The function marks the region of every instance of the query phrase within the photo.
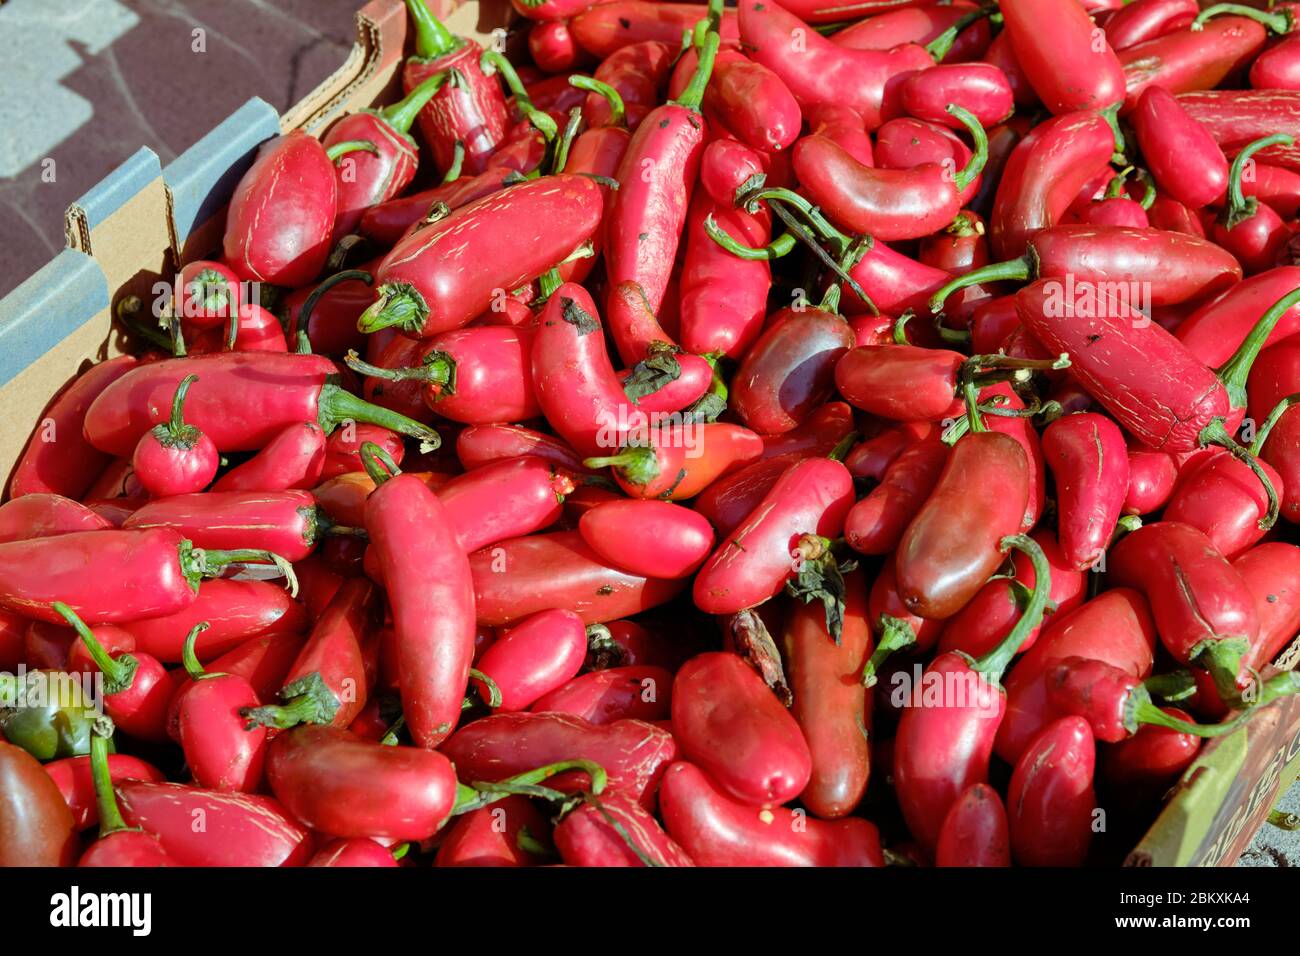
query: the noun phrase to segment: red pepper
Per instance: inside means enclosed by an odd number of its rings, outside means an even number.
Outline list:
[[[734,189],[723,199],[716,199],[705,189],[696,191],[688,211],[685,226],[685,258],[680,274],[681,343],[686,350],[697,354],[720,353],[732,359],[743,359],[763,329],[772,272],[768,260],[737,257],[715,241],[710,230],[719,230],[743,245],[759,249],[769,242],[771,231],[770,213],[764,205],[754,212],[733,205]],[[711,149],[731,141],[717,140],[706,151],[700,177],[703,182]]]
[[[961,413],[961,400],[958,396],[958,374],[968,357],[956,352],[905,345],[890,344],[855,348],[843,356],[835,368],[835,381],[839,392],[854,406],[874,415],[898,421],[934,421]]]
[[[762,808],[732,799],[694,765],[683,761],[669,767],[660,789],[660,808],[668,833],[699,866],[884,866],[876,825],[858,817],[832,821],[803,818],[798,812],[784,807]]]
[[[1103,25],[1111,48],[1119,52],[1140,43],[1189,27],[1199,12],[1199,6],[1196,0],[1135,0],[1114,13]]]
[[[495,684],[500,700],[493,709],[499,712],[514,712],[528,709],[536,700],[561,687],[578,675],[587,653],[588,639],[582,620],[571,611],[556,608],[542,611],[521,621],[492,643],[477,661],[476,668]],[[490,692],[488,685],[478,679],[479,693]]]
[[[763,435],[763,445],[761,457],[767,459],[797,452],[810,456],[828,456],[844,450],[839,446],[854,432],[854,412],[846,403],[836,401],[822,404],[797,427],[783,433]]]
[[[971,599],[1002,560],[999,541],[1020,528],[1029,494],[1027,457],[1022,447],[1011,438],[996,432],[974,432],[959,439],[953,447],[933,492],[909,525],[899,543],[895,563],[900,595],[909,609],[923,617],[938,619],[950,617]]]
[[[361,867],[392,868],[400,865],[394,857],[392,852],[369,838],[357,838],[332,841],[320,849],[307,863],[307,867]]]
[[[224,793],[181,784],[126,780],[114,786],[125,822],[157,837],[165,852],[181,866],[302,866],[312,854],[311,832],[291,816],[282,805],[270,797],[239,793]],[[196,829],[195,820],[204,819],[204,828]]]
[[[603,58],[592,78],[613,88],[625,106],[627,126],[635,129],[660,100],[660,90],[672,69],[675,52],[681,40],[680,31],[670,44],[653,40],[631,43],[614,51]],[[590,127],[598,128],[614,125],[614,110],[610,100],[596,91],[585,96],[583,115]]]
[[[963,62],[978,59],[990,43],[991,33],[987,15],[975,4],[958,1],[950,3],[931,3],[898,7],[892,3],[881,11],[832,34],[831,40],[838,45],[855,49],[888,50],[905,43],[930,44],[938,40],[942,42],[949,31],[954,33],[952,47],[943,57],[941,62]],[[868,13],[869,4],[853,4],[853,13]]]
[[[35,492],[13,498],[0,507],[0,543],[33,539],[81,531],[103,530],[114,526],[109,521],[80,503],[53,493]]]
[[[644,444],[627,445],[614,456],[587,459],[585,464],[595,467],[611,467],[620,486],[628,495],[638,498],[659,498],[669,500],[682,500],[694,497],[709,488],[719,486],[718,477],[763,454],[763,440],[749,429],[729,423],[717,422],[695,426],[685,424],[649,431]]]
[[[660,727],[635,720],[621,720],[598,726],[567,714],[517,713],[493,715],[473,722],[458,730],[440,749],[464,779],[479,781],[500,781],[535,766],[582,758],[603,767],[608,777],[608,793],[623,792],[648,808],[653,807],[656,790],[667,766],[677,757],[678,749],[672,734]],[[565,793],[587,788],[588,774],[577,770],[552,781],[549,785]]]
[[[1220,201],[1228,185],[1228,164],[1223,152],[1205,127],[1191,118],[1170,91],[1161,86],[1150,86],[1142,93],[1130,118],[1136,130],[1139,145],[1158,186],[1178,202],[1197,208]]]
[[[561,713],[580,717],[597,726],[628,718],[650,722],[668,720],[673,698],[674,674],[663,667],[642,664],[605,668],[575,677],[538,699],[530,708],[536,713]]]
[[[314,287],[305,287],[289,294],[284,301],[286,348],[289,340],[295,344],[295,351],[309,351],[339,357],[352,348],[364,348],[367,343],[366,337],[356,327],[358,318],[372,300],[370,285],[373,281],[373,271],[382,260],[375,257],[358,268],[335,273]]]
[[[230,316],[232,307],[238,308],[240,279],[230,267],[218,261],[196,260],[184,265],[177,276],[171,305],[174,314],[181,319],[187,329],[205,330],[222,326]]]
[[[1105,291],[1116,298],[1131,288],[1134,305],[1165,305],[1210,298],[1240,280],[1240,267],[1232,255],[1210,241],[1181,233],[1142,228],[1069,224],[1044,228],[1025,240],[1025,252],[1018,258],[988,266],[955,278],[931,297],[930,307],[937,311],[951,292],[981,282],[1058,277],[1057,292],[1069,298]]]
[[[220,452],[258,450],[275,438],[286,426],[316,420],[327,433],[344,421],[373,422],[433,443],[437,434],[422,424],[360,400],[331,381],[338,371],[333,362],[321,356],[280,353],[226,353],[153,362],[129,372],[104,390],[86,413],[85,435],[97,447],[112,454],[129,455],[143,434],[167,419],[173,396],[181,380],[194,373],[200,376],[186,398],[186,420],[209,437]]]
[[[1265,45],[1266,33],[1262,26],[1247,17],[1231,16],[1177,30],[1129,47],[1118,54],[1125,73],[1127,91],[1124,112],[1132,110],[1143,91],[1150,86],[1159,86],[1175,94],[1216,88],[1229,75],[1245,67]]]
[[[447,217],[409,234],[394,247],[376,272],[378,298],[359,319],[358,328],[368,333],[394,325],[412,336],[425,338],[463,326],[490,307],[495,298],[534,279],[560,263],[595,235],[604,204],[600,186],[587,177],[561,175],[541,178],[477,200]],[[500,255],[503,249],[513,250],[510,255]]]
[[[943,653],[933,660],[910,690],[910,704],[903,709],[894,744],[894,783],[901,810],[912,835],[926,847],[936,846],[945,818],[960,796],[973,784],[987,782],[989,758],[1007,704],[1000,679],[1028,630],[1040,624],[1050,585],[1050,573],[1040,548],[1030,539],[1018,535],[1004,539],[1001,547],[1023,549],[1035,564],[1036,582],[1033,595],[1020,621],[994,649],[976,661],[960,653]]]
[[[743,0],[738,5],[741,40],[750,56],[780,77],[805,111],[820,104],[836,104],[849,107],[861,115],[869,131],[880,126],[887,87],[893,78],[908,72],[933,67],[934,60],[924,47],[908,42],[887,50],[861,50],[842,47],[823,37],[794,13],[768,0]],[[793,37],[800,37],[802,42],[795,44]]]
[[[1145,724],[1134,735],[1103,750],[1103,775],[1109,787],[1128,803],[1157,803],[1195,758],[1201,746],[1201,738],[1160,725]],[[1162,712],[1176,720],[1191,721],[1191,716],[1184,711],[1167,706]]]
[[[1295,37],[1288,37],[1277,44],[1263,51],[1252,64],[1249,75],[1250,85],[1256,89],[1271,89],[1294,90],[1300,89],[1300,46]]]
[[[877,482],[882,481],[888,469],[901,453],[931,435],[935,428],[928,422],[893,424],[872,437],[855,445],[843,459],[854,478],[869,478]]]
[[[472,470],[506,458],[513,458],[525,455],[539,457],[566,471],[584,475],[590,471],[583,465],[582,457],[554,436],[543,434],[520,425],[496,424],[469,427],[462,430],[456,440],[457,455],[463,467]]]
[[[1041,230],[1058,223],[1084,184],[1108,166],[1115,147],[1113,131],[1103,116],[1090,110],[1055,117],[1035,127],[1012,150],[1005,164],[989,219],[989,234],[994,254],[1000,258],[1008,258],[1024,254],[1030,237]]]
[[[1102,110],[1121,102],[1124,98],[1125,78],[1120,59],[1077,0],[1005,0],[999,7],[1012,50],[1039,98],[1052,113],[1060,115],[1082,110]]]
[[[209,667],[213,674],[224,674],[245,678],[252,687],[258,701],[271,700],[282,686],[289,671],[305,641],[305,637],[292,633],[277,633],[248,639],[210,662]],[[193,682],[187,675],[176,687],[169,704],[167,720],[167,734],[173,740],[179,743],[179,703],[185,693],[192,687]]]
[[[749,147],[768,154],[790,147],[798,137],[803,120],[798,102],[783,81],[770,69],[735,50],[722,50],[717,55],[711,79],[705,91],[702,108],[709,121],[728,131]],[[676,65],[669,89],[670,96],[676,96],[684,89],[698,58],[689,51]]]
[[[1231,560],[1259,541],[1265,533],[1264,526],[1269,510],[1269,500],[1262,485],[1251,469],[1225,451],[1218,450],[1206,458],[1188,463],[1180,474],[1178,483],[1161,519],[1185,523],[1203,532],[1218,551]],[[1260,460],[1258,464],[1270,481],[1280,498],[1285,496],[1286,488],[1282,478],[1268,462]]]
[[[565,607],[580,615],[587,625],[633,615],[672,599],[684,586],[686,581],[649,578],[629,574],[609,564],[585,544],[577,531],[515,537],[471,554],[470,561],[479,623],[494,626],[510,625],[547,608]]]
[[[965,790],[953,804],[943,822],[935,850],[935,865],[941,867],[1009,867],[1011,863],[1010,840],[1006,809],[996,790],[984,783],[976,783]]]
[[[718,48],[718,35],[710,30],[699,41],[699,63],[693,78],[680,97],[654,109],[636,129],[615,177],[620,184],[603,222],[606,272],[611,289],[626,280],[640,284],[651,312],[660,310],[673,266],[706,135],[706,126],[699,109]],[[595,8],[593,14],[615,9],[616,4]]]
[[[928,314],[928,302],[931,295],[951,279],[947,272],[906,257],[880,242],[874,242],[859,262],[847,271],[864,290],[869,289],[872,300],[882,313],[896,315],[910,309],[919,314]],[[864,312],[865,306],[851,290],[844,300],[844,310],[850,314]]]
[[[463,144],[464,167],[471,175],[483,172],[489,158],[505,137],[509,117],[500,83],[483,69],[484,50],[475,40],[451,34],[429,11],[424,0],[406,0],[414,29],[416,55],[405,62],[402,73],[403,90],[409,94],[435,74],[446,74],[449,80],[419,112],[418,122],[425,143],[431,149],[437,171],[445,172],[453,167],[457,142]]]
[[[765,331],[746,353],[731,383],[730,404],[747,426],[762,434],[780,434],[794,429],[829,397],[838,378],[838,365],[853,346],[853,333],[847,323],[833,312],[818,308],[790,307],[770,317]]]
[[[1300,626],[1300,573],[1300,548],[1281,542],[1266,542],[1246,552],[1233,561],[1233,568],[1240,574],[1249,590],[1255,597],[1260,623],[1258,639],[1253,643],[1243,662],[1244,669],[1258,671],[1271,662],[1294,638]]]
[[[120,812],[114,792],[115,781],[111,777],[108,759],[108,738],[113,731],[101,732],[102,728],[97,728],[91,743],[90,763],[97,803],[99,807],[100,829],[99,837],[82,855],[77,865],[81,867],[167,867],[179,865],[167,854],[158,838],[148,833],[128,827]]]
[[[894,550],[908,525],[934,490],[947,459],[949,447],[936,436],[930,436],[903,450],[887,469],[880,483],[850,509],[845,521],[844,536],[850,547],[863,554],[887,554]]]
[[[950,223],[961,209],[963,192],[976,180],[987,156],[987,142],[978,120],[960,106],[949,105],[947,112],[959,118],[975,139],[975,150],[969,162],[960,171],[945,164],[925,163],[906,170],[873,169],[863,166],[829,138],[815,135],[802,138],[793,151],[794,169],[806,194],[836,223],[856,233],[866,233],[885,241],[913,239],[929,235]]]
[[[523,180],[518,172],[506,165],[488,167],[478,175],[467,176],[373,206],[364,212],[359,223],[359,233],[382,246],[392,246],[405,236],[416,224],[432,216],[437,203],[443,203],[451,212]],[[354,315],[359,315],[374,297],[367,293],[361,306]],[[329,351],[322,348],[317,351]]]
[[[124,622],[175,613],[194,603],[201,577],[218,574],[227,564],[240,561],[262,561],[270,558],[264,551],[255,553],[207,551],[196,549],[173,529],[159,528],[139,531],[113,530],[74,533],[55,537],[0,544],[0,605],[38,620],[61,623],[65,620],[48,605],[57,600],[66,603],[89,625]]]
[[[557,825],[553,833],[553,839],[562,859],[569,866],[694,866],[692,860],[663,830],[653,816],[636,802],[623,794],[614,793],[580,805]]]
[[[211,493],[264,491],[268,492],[299,488],[311,488],[320,481],[325,458],[326,440],[324,432],[316,422],[307,421],[287,426],[260,451],[247,461],[227,472],[211,486]]]
[[[55,783],[42,768],[40,763],[22,748],[0,741],[0,865],[7,867],[71,866],[79,849],[73,815]]]
[[[278,492],[211,492],[203,494],[184,494],[156,500],[136,510],[124,524],[124,530],[172,528],[203,549],[256,549],[274,552],[290,562],[301,560],[312,552],[323,529],[311,491],[286,490]]]
[[[913,117],[959,130],[966,128],[947,107],[951,104],[963,107],[984,127],[994,126],[1010,116],[1014,108],[1013,93],[1005,74],[995,65],[984,63],[959,63],[938,66],[909,75],[902,85],[900,92],[902,108]]]
[[[197,597],[176,610],[151,617],[126,620],[122,625],[134,638],[138,649],[168,663],[180,663],[185,635],[198,623],[205,622],[211,626],[198,639],[197,653],[200,660],[208,661],[255,637],[270,633],[294,634],[306,629],[307,616],[302,606],[278,585],[265,581],[216,579],[205,583]],[[156,534],[161,532],[135,532],[139,534]]]
[[[1296,109],[1300,99],[1300,92],[1260,90],[1213,90],[1181,94],[1178,100],[1191,116],[1208,129],[1227,155],[1233,156],[1248,143],[1279,132],[1286,133],[1295,138],[1300,135],[1300,124],[1296,120]],[[1261,163],[1270,163],[1292,170],[1300,170],[1300,149],[1294,145],[1275,144],[1259,152],[1255,158]]]
[[[1128,441],[1129,484],[1124,503],[1124,513],[1130,515],[1142,515],[1149,514],[1162,508],[1172,495],[1179,470],[1173,459],[1165,452],[1148,448],[1131,437]]]
[[[359,449],[367,442],[375,443],[391,456],[397,464],[401,464],[405,454],[405,447],[401,436],[389,430],[376,425],[362,423],[350,425],[336,431],[327,439],[325,460],[322,470],[322,480],[328,480],[342,474],[361,471],[363,467]]]
[[[1218,366],[1228,361],[1245,340],[1260,315],[1281,298],[1300,285],[1300,267],[1284,266],[1261,272],[1234,285],[1221,295],[1199,307],[1180,324],[1174,335],[1199,359],[1210,366]],[[1283,313],[1265,341],[1265,349],[1300,331],[1300,301]],[[1270,401],[1266,398],[1261,409],[1252,408],[1252,412],[1267,411],[1291,389],[1284,385]],[[1256,367],[1266,366],[1268,353],[1263,353],[1256,363]]]
[[[1143,591],[1151,605],[1162,643],[1176,661],[1209,670],[1225,697],[1235,686],[1243,657],[1258,637],[1259,619],[1253,598],[1239,575],[1202,532],[1186,524],[1164,521],[1142,527],[1126,536],[1112,549],[1107,563],[1111,582],[1122,587],[1133,587]]]
[[[359,148],[359,143],[347,142],[329,150],[307,132],[297,131],[273,139],[262,147],[252,165],[242,177],[229,204],[223,243],[224,260],[241,279],[295,287],[308,284],[320,273],[330,250],[338,204],[335,160],[345,152]]]
[[[671,50],[677,50],[684,33],[707,16],[708,10],[704,4],[649,2],[645,0],[616,0],[616,2],[598,4],[573,19],[570,24],[580,45],[591,54],[603,59],[632,44],[655,41],[668,45]],[[722,16],[721,27],[723,38],[734,44],[737,35],[734,14],[729,11]]]
[[[614,500],[598,506],[583,515],[579,522],[579,530],[587,544],[603,558],[632,573],[657,578],[683,578],[693,573],[711,552],[714,540],[713,529],[703,517],[688,508],[660,501]]]
[[[1097,802],[1093,787],[1096,748],[1092,733],[1086,721],[1078,717],[1064,717],[1045,727],[1016,763],[1008,791],[1008,811],[1011,848],[1016,862],[1023,866],[1080,866],[1086,860],[1093,836]]]
[[[565,472],[537,456],[522,456],[495,462],[456,477],[436,488],[436,494],[446,510],[454,531],[465,553],[476,551],[490,544],[520,535],[526,535],[551,525],[560,517],[562,503],[574,489],[574,483]]]
[[[346,728],[365,707],[369,692],[363,648],[372,638],[377,598],[375,586],[365,579],[351,579],[343,583],[314,625],[311,634],[292,665],[279,692],[282,704],[260,706],[255,694],[242,715],[252,726],[259,725],[284,729],[304,721]]]
[[[1241,261],[1244,271],[1252,274],[1273,268],[1290,237],[1290,233],[1280,216],[1268,206],[1254,197],[1246,198],[1241,185],[1245,164],[1259,150],[1273,144],[1290,145],[1294,140],[1285,134],[1275,134],[1249,143],[1240,150],[1234,159],[1228,178],[1228,202],[1210,231],[1215,241],[1230,251]]]
[[[548,20],[533,24],[528,33],[528,46],[530,55],[539,68],[548,73],[568,72],[580,66],[586,54],[579,48],[567,21],[563,20]]]
[[[803,563],[828,559],[823,539],[838,537],[842,529],[846,513],[853,502],[852,480],[846,468],[834,459],[812,458],[790,465],[746,520],[731,532],[694,578],[693,596],[697,607],[710,614],[728,614],[757,605],[778,593]]]
[[[83,434],[83,424],[88,409],[99,394],[139,363],[133,356],[123,355],[92,366],[57,395],[46,408],[14,469],[9,487],[9,497],[14,498],[35,493],[50,493],[80,500],[110,462],[110,457],[92,445]]]
[[[43,765],[45,771],[58,787],[72,813],[76,830],[82,831],[99,823],[100,819],[90,755],[59,759]],[[131,779],[159,782],[165,779],[163,773],[154,766],[139,758],[125,754],[114,753],[106,755],[109,777],[114,785],[123,780]]]
[[[1024,69],[1019,62],[1011,45],[1009,32],[1003,30],[993,38],[984,53],[983,60],[1001,69],[1011,85],[1016,104],[1023,110],[1043,107]]]
[[[1066,416],[1050,424],[1043,434],[1043,452],[1056,483],[1058,508],[1058,531],[1061,547],[1069,566],[1084,571],[1095,564],[1108,545],[1116,527],[1129,486],[1129,463],[1122,433],[1110,419],[1100,415],[1085,413]]]
[[[366,505],[366,530],[382,571],[398,643],[403,712],[414,739],[423,747],[435,747],[449,736],[458,722],[474,650],[475,594],[469,566],[444,507],[435,494],[418,478],[398,473],[385,479],[377,462],[368,456],[379,450],[370,445],[363,451],[368,470],[378,485]]]
[[[952,131],[943,126],[923,120],[910,118],[895,118],[884,123],[876,133],[873,165],[889,170],[911,170],[927,164],[943,166],[950,183],[958,172],[969,165],[974,155],[971,149]],[[982,185],[982,176],[974,176],[956,191],[959,204],[968,204]]]
[[[537,865],[540,861],[526,838],[536,841],[545,839],[549,829],[549,823],[543,814],[527,797],[510,794],[497,802],[462,815],[446,829],[440,840],[434,865],[440,867],[516,867]]]

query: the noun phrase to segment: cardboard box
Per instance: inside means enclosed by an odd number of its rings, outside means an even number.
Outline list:
[[[110,321],[110,304],[131,293],[151,302],[155,282],[168,281],[178,264],[211,254],[220,244],[225,204],[260,143],[284,131],[303,129],[319,134],[345,113],[395,100],[407,38],[405,9],[401,0],[372,0],[357,13],[358,41],[340,69],[281,118],[264,100],[252,99],[163,170],[151,149],[143,148],[67,211],[68,248],[0,303],[0,398],[7,413],[0,424],[0,472],[7,478],[49,399],[88,363],[119,353],[121,344]],[[1276,701],[1239,732],[1209,743],[1178,785],[1166,807],[1125,862],[1138,866],[1231,866],[1300,771],[1300,697]],[[504,0],[458,4],[452,0],[437,10],[453,32],[500,44],[511,18]],[[1284,652],[1268,673],[1293,668],[1300,659],[1299,640]]]

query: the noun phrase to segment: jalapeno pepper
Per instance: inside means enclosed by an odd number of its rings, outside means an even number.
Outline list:
[[[985,783],[975,783],[965,790],[953,804],[944,820],[935,849],[935,865],[941,867],[1006,867],[1011,865],[1009,833],[1006,809],[996,790]]]
[[[1024,866],[1078,866],[1085,862],[1094,832],[1093,825],[1097,802],[1093,787],[1096,749],[1092,733],[1086,721],[1078,717],[1063,717],[1045,727],[1025,751],[1015,766],[1008,791],[1008,819],[1012,853],[1017,863]]]

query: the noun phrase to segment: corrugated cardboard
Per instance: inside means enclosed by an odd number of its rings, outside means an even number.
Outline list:
[[[110,320],[110,302],[130,292],[147,297],[155,280],[169,277],[177,264],[214,253],[219,246],[225,203],[261,143],[280,132],[303,129],[319,134],[343,114],[394,99],[406,43],[406,13],[401,0],[372,0],[357,13],[358,41],[342,68],[280,118],[267,103],[254,98],[162,171],[153,152],[144,148],[69,209],[66,222],[69,248],[0,303],[0,398],[7,413],[0,424],[0,474],[8,475],[48,400],[91,359],[99,360],[118,351]],[[1129,865],[1231,866],[1277,799],[1300,772],[1300,699],[1278,701],[1237,733],[1210,743],[1185,775],[1165,809],[1128,858]],[[509,22],[509,6],[499,1],[471,3],[445,2],[439,12],[454,32],[487,42]],[[1274,665],[1289,670],[1300,657],[1298,641]]]

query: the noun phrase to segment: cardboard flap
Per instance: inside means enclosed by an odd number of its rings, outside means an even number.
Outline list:
[[[162,173],[167,193],[171,234],[168,243],[176,252],[181,263],[206,253],[205,247],[192,254],[187,244],[194,231],[211,219],[226,205],[238,182],[250,165],[260,144],[280,133],[280,116],[270,104],[258,97],[250,99],[196,143],[171,162]]]
[[[66,249],[0,301],[0,386],[8,382],[74,332],[109,307],[109,291],[105,275],[91,257],[74,249]]]

